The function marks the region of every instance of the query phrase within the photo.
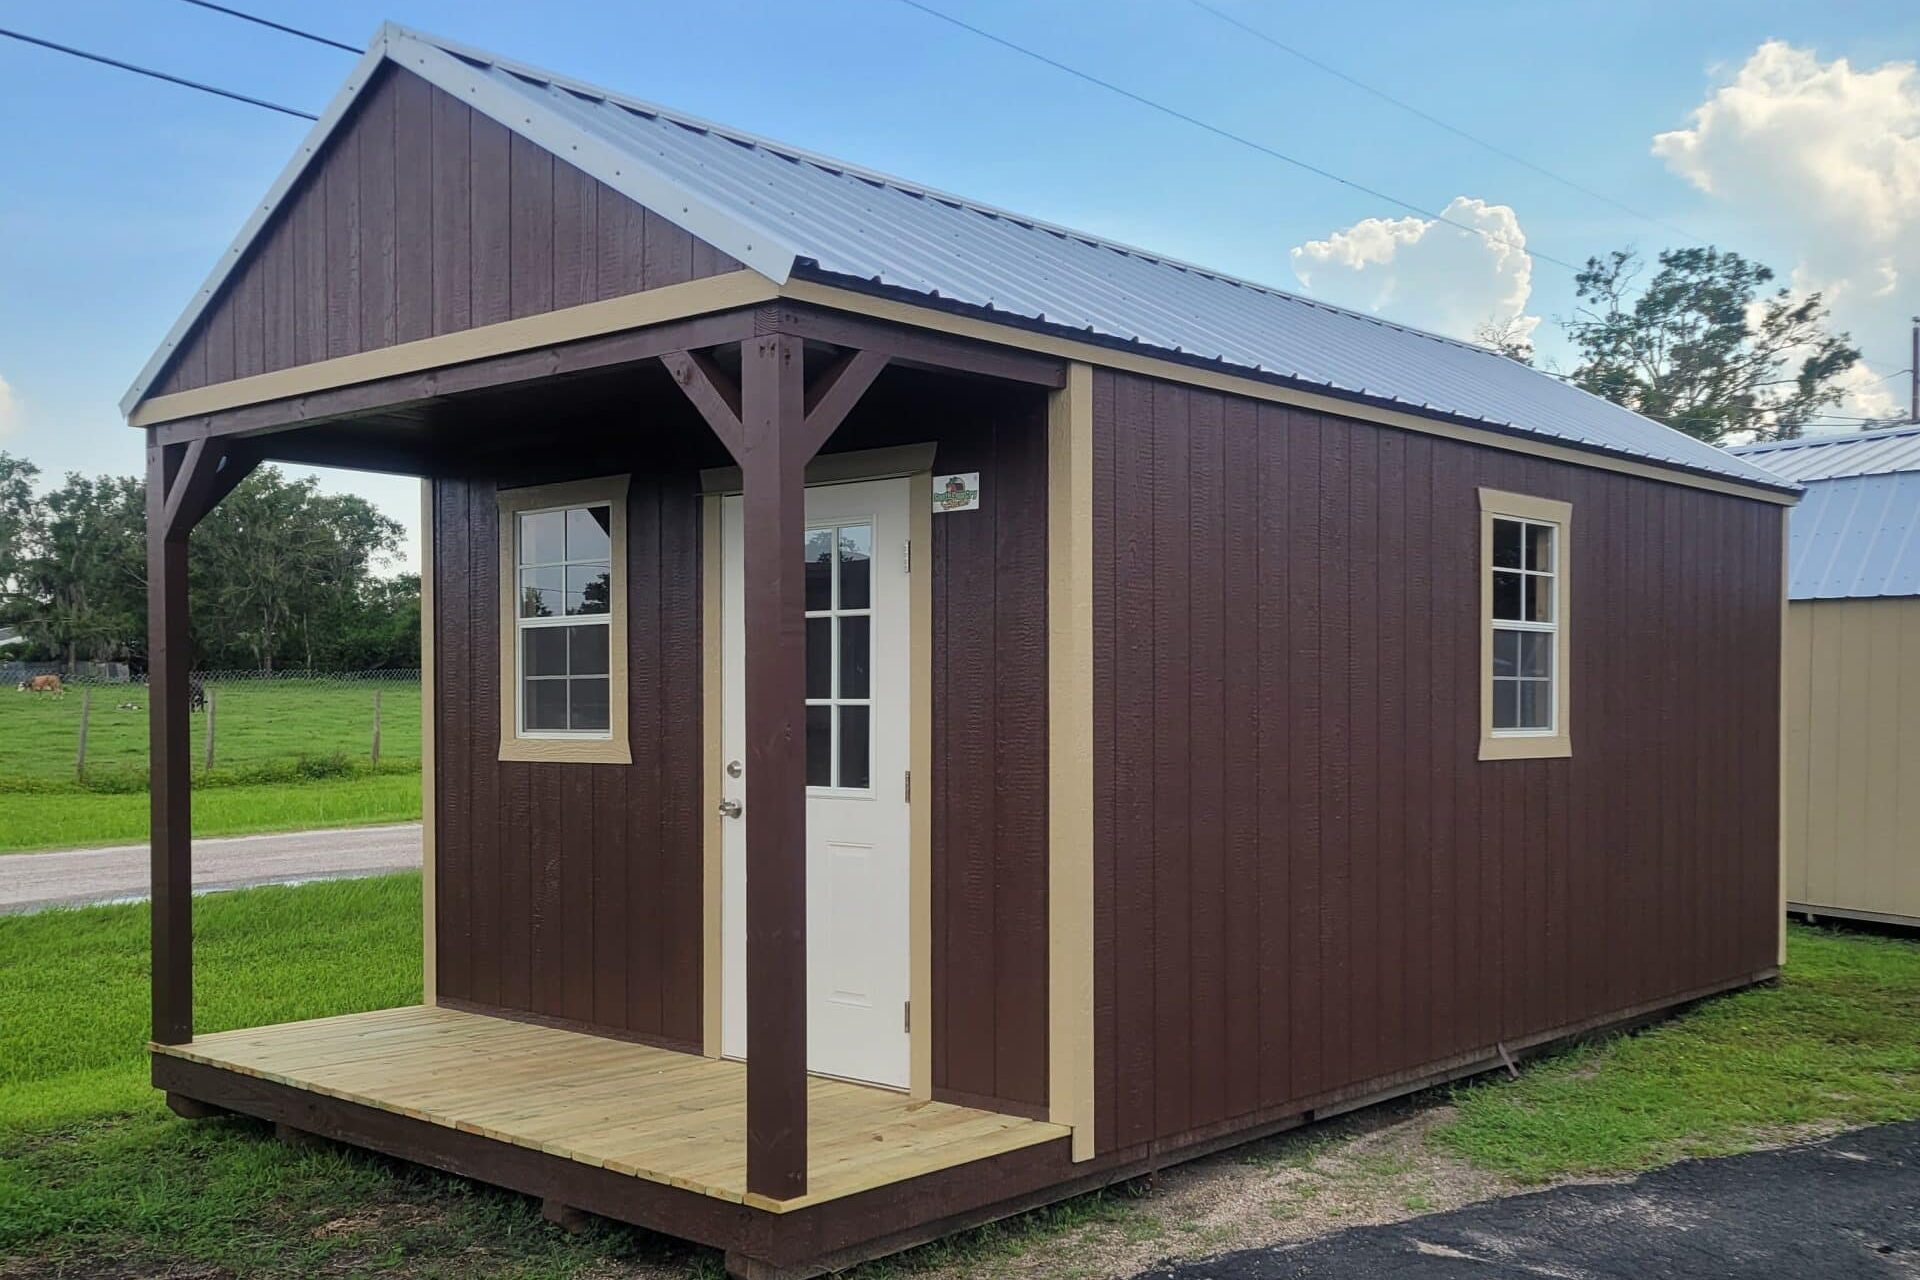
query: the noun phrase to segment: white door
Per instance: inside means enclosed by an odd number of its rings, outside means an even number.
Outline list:
[[[814,1072],[905,1089],[909,1084],[910,1051],[905,1019],[910,988],[908,927],[910,832],[905,773],[910,755],[908,536],[910,483],[901,479],[808,488],[805,548],[806,657],[808,1066]],[[744,777],[744,650],[741,498],[723,499],[722,557],[723,798],[740,804],[739,815],[723,819],[722,1052],[730,1058],[747,1056],[744,829],[753,818],[752,777]]]

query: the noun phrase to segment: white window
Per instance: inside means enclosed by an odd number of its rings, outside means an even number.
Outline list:
[[[501,592],[501,759],[629,763],[626,714],[625,525],[627,478],[616,478],[506,490],[499,492]]]
[[[841,523],[807,530],[805,546],[806,670],[806,785],[845,791],[867,791],[871,785],[871,691],[873,527],[870,523]]]
[[[1567,599],[1566,544],[1572,516],[1569,504],[1482,489],[1484,662],[1482,759],[1570,755],[1566,697]]]
[[[611,506],[602,504],[519,512],[516,517],[519,731],[522,736],[609,736],[610,728]]]

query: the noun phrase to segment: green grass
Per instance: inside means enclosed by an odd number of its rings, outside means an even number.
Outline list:
[[[571,1237],[540,1222],[536,1201],[341,1148],[289,1149],[272,1142],[264,1125],[241,1119],[189,1122],[170,1116],[145,1080],[146,910],[123,905],[0,919],[0,1274],[305,1276],[480,1277],[484,1280],[599,1280],[639,1268],[691,1277],[717,1277],[714,1255],[606,1223]],[[1723,998],[1629,1038],[1616,1039],[1529,1066],[1519,1082],[1476,1085],[1457,1091],[1459,1115],[1434,1141],[1482,1166],[1525,1179],[1640,1169],[1680,1156],[1731,1152],[1814,1129],[1920,1116],[1920,944],[1795,928],[1787,977],[1777,986]],[[410,1003],[420,996],[419,876],[408,875],[212,895],[196,900],[197,1027],[208,1031]],[[1056,1275],[1078,1275],[1071,1233],[1089,1227],[1148,1242],[1185,1230],[1118,1187],[974,1230],[857,1270],[861,1280],[991,1268],[998,1259],[1042,1254]],[[1361,1176],[1393,1176],[1385,1157],[1359,1168]]]
[[[242,1276],[569,1277],[624,1261],[665,1263],[690,1275],[713,1274],[710,1255],[671,1248],[657,1238],[604,1225],[573,1238],[539,1221],[537,1202],[343,1149],[293,1150],[272,1142],[264,1125],[236,1119],[189,1123],[171,1116],[145,1080],[146,910],[130,905],[0,919],[0,1274],[13,1274],[8,1259],[31,1264],[26,1271],[115,1276],[207,1267]],[[420,878],[408,875],[208,896],[196,902],[197,1025],[205,1031],[411,1003],[420,993]]]
[[[421,780],[417,770],[312,781],[196,789],[193,796],[193,829],[197,835],[212,836],[364,825],[418,820],[421,815]],[[144,791],[135,793],[79,793],[11,794],[0,797],[0,853],[96,845],[143,843],[149,835],[149,800]]]
[[[215,770],[231,770],[307,757],[370,758],[374,692],[381,694],[382,761],[418,761],[420,755],[421,699],[419,683],[286,679],[209,684],[215,708]],[[0,695],[0,790],[12,790],[33,782],[73,783],[82,697],[75,689],[57,695],[26,693],[7,688]],[[93,688],[88,736],[88,775],[111,787],[119,777],[144,778],[148,751],[148,696],[145,686],[100,686]],[[190,714],[196,773],[202,765],[206,712]]]
[[[1789,932],[1789,962],[1778,985],[1724,997],[1643,1032],[1583,1047],[1529,1067],[1519,1081],[1483,1083],[1457,1091],[1458,1119],[1434,1133],[1434,1141],[1482,1166],[1531,1182],[1571,1175],[1635,1172],[1686,1157],[1721,1155],[1820,1130],[1920,1117],[1920,945],[1912,941],[1795,927]]]
[[[419,818],[420,694],[419,684],[294,679],[210,684],[216,717],[214,768],[204,767],[205,712],[192,712],[194,828],[198,835],[224,835],[412,820]],[[54,695],[0,690],[0,852],[145,841],[147,834],[148,693],[140,686],[96,686],[93,690],[86,773],[74,770],[81,701],[78,691]],[[370,760],[374,692],[381,697],[382,755],[377,769]]]

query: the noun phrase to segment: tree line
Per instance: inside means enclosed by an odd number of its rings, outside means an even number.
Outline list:
[[[189,548],[190,625],[196,664],[203,669],[348,670],[419,666],[420,595],[418,575],[379,576],[374,570],[397,552],[403,528],[360,496],[321,493],[314,478],[290,479],[274,467],[261,467],[241,483],[194,529]],[[0,626],[17,628],[27,643],[7,656],[76,663],[122,661],[143,669],[147,650],[146,494],[143,478],[70,474],[59,484],[38,492],[39,469],[29,460],[0,452]]]

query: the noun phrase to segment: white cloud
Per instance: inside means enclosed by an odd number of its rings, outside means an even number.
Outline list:
[[[1525,250],[1525,235],[1512,208],[1459,195],[1442,212],[1449,223],[1412,216],[1394,219],[1366,218],[1325,238],[1298,245],[1289,252],[1296,277],[1315,297],[1403,323],[1470,341],[1485,327],[1503,329],[1520,338],[1529,339],[1541,317],[1525,314],[1531,291],[1531,257]]]
[[[1895,403],[1884,377],[1903,367],[1907,324],[1920,290],[1920,68],[1910,61],[1857,70],[1845,57],[1823,63],[1813,51],[1769,40],[1693,111],[1689,126],[1655,136],[1651,149],[1673,172],[1733,208],[1770,239],[1798,247],[1799,258],[1789,266],[1795,289],[1823,291],[1837,321],[1866,352],[1890,362],[1854,376],[1847,412],[1870,413]]]
[[[20,407],[19,402],[12,388],[3,377],[0,377],[0,440],[4,440],[17,432],[20,427]]]

